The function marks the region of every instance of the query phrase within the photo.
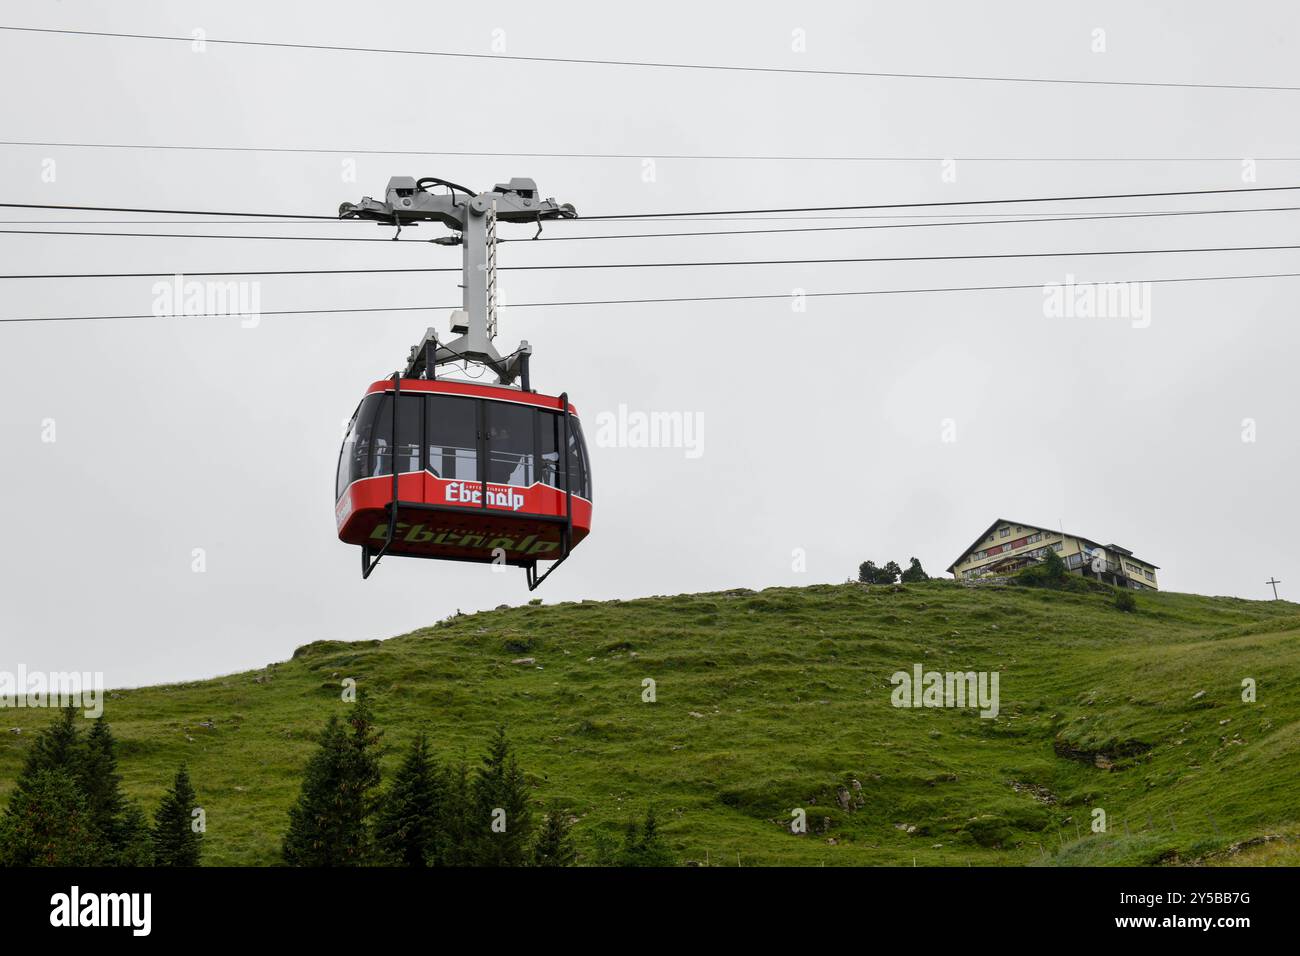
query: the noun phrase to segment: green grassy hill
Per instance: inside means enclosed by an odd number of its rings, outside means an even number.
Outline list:
[[[152,810],[178,763],[186,760],[207,814],[206,863],[272,865],[305,761],[328,714],[341,710],[340,680],[351,676],[371,696],[390,752],[386,774],[416,731],[426,727],[441,754],[476,761],[495,723],[505,723],[541,804],[571,808],[580,845],[655,806],[668,841],[682,860],[718,865],[1003,865],[1207,862],[1300,863],[1300,605],[1175,594],[1142,594],[1135,614],[1120,613],[1105,594],[1001,588],[971,589],[938,581],[898,587],[821,586],[511,608],[455,618],[389,641],[314,643],[267,669],[198,682],[114,692],[105,707],[120,745],[124,785]],[[970,710],[893,708],[890,675],[917,663],[932,671],[999,671],[1001,712],[991,721]],[[0,790],[7,794],[35,731],[50,719],[49,711],[0,709]],[[805,808],[811,832],[794,836],[788,826],[793,808]],[[1089,834],[1092,809],[1108,814],[1109,834]],[[1241,702],[1242,678],[1258,682],[1258,702]],[[657,702],[642,702],[644,678],[655,680]]]

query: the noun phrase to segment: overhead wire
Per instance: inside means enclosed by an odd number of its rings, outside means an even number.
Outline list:
[[[697,161],[855,163],[937,163],[950,161],[960,163],[1103,163],[1107,164],[1140,163],[1241,163],[1246,156],[1077,156],[905,155],[805,155],[704,153],[692,154],[664,152],[651,150],[633,153],[392,149],[368,147],[229,146],[198,144],[126,143],[13,140],[0,140],[0,146],[51,149],[83,149],[185,151],[196,152],[443,157],[627,160]],[[1300,156],[1249,156],[1254,163],[1300,162]]]
[[[1058,196],[840,205],[826,206],[805,206],[727,210],[705,210],[608,214],[569,219],[550,220],[551,224],[585,221],[675,218],[707,216],[729,216],[808,212],[832,212],[1023,204],[1050,202],[1074,202],[1140,198],[1160,198],[1208,195],[1242,195],[1300,190],[1300,186],[1249,187],[1098,194],[1079,194]],[[326,216],[268,212],[183,210],[179,209],[0,202],[0,208],[140,213],[145,214],[161,214],[339,221],[337,216]]]
[[[580,217],[584,221],[694,217],[703,215],[722,216],[801,212],[817,212],[998,205],[1045,202],[1073,202],[1141,198],[1176,197],[1199,195],[1229,195],[1291,191],[1298,190],[1300,186],[1273,186],[1269,187],[1255,187],[1100,194],[1083,194],[1015,199],[948,200],[924,202],[759,208],[728,210],[631,213],[587,216]],[[579,219],[563,220],[574,223]]]
[[[565,263],[497,266],[498,271],[537,271],[676,268],[884,263],[1109,256],[1194,254],[1238,252],[1283,251],[1300,249],[1300,244],[1276,244],[1270,245],[1143,249],[961,254],[869,257],[824,257],[820,258],[601,263]],[[198,271],[173,270],[165,272],[0,274],[0,280],[150,278],[176,274],[213,277],[337,275],[417,273],[461,273],[462,266],[449,267],[409,267],[263,270]]]
[[[666,70],[735,72],[763,74],[975,82],[1007,84],[1040,84],[1132,88],[1202,89],[1247,91],[1298,92],[1300,86],[1248,83],[1217,83],[1174,81],[1117,80],[1056,77],[847,70],[614,59],[423,50],[312,43],[205,37],[201,41],[206,44],[244,47],[453,58],[473,60],[657,69]],[[62,29],[0,25],[1,31],[69,36],[195,43],[198,38],[192,36]]]
[[[1053,217],[1045,216],[1017,219],[971,220],[959,222],[936,222],[835,226],[801,227],[763,229],[617,234],[585,236],[540,236],[535,239],[498,239],[498,242],[567,241],[602,239],[680,238],[698,236],[717,236],[828,232],[949,226],[1022,224],[1144,218],[1154,218],[1242,213],[1283,212],[1300,211],[1300,206],[1282,207],[1102,214]]]
[[[667,297],[510,303],[508,309],[529,308],[656,304],[791,299],[791,293]],[[979,286],[958,286],[873,290],[857,290],[802,293],[805,298],[845,297],[989,291],[1040,290],[1051,283],[1034,283]],[[1300,277],[1300,272],[1176,277],[1149,279],[1098,280],[1075,283],[1081,286],[1188,283],[1287,278]],[[170,318],[221,318],[240,317],[240,313],[213,313],[169,315],[150,314],[138,314],[16,317],[0,320],[0,324]],[[259,316],[433,311],[460,308],[459,304],[435,305],[309,309],[258,311]]]

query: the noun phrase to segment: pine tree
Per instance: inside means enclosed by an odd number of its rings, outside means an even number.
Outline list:
[[[477,841],[483,831],[477,825],[470,771],[466,763],[462,760],[447,770],[443,778],[445,791],[440,816],[439,828],[442,836],[440,848],[440,860],[435,865],[458,867],[476,865]]]
[[[659,832],[654,807],[649,807],[643,827],[640,848],[644,866],[676,866],[676,861]]]
[[[544,817],[533,847],[532,865],[542,867],[562,867],[573,866],[576,861],[576,849],[572,840],[570,823],[567,814],[557,809],[552,809]]]
[[[533,824],[526,783],[503,727],[499,726],[473,782],[473,805],[475,814],[471,834],[475,864],[481,866],[524,866],[527,860],[527,848]]]
[[[124,848],[127,836],[123,816],[127,803],[121,789],[121,778],[117,771],[115,742],[109,725],[102,716],[93,722],[77,770],[77,775],[91,818],[103,837],[103,842],[117,852]]]
[[[354,850],[356,865],[367,865],[376,861],[373,840],[373,815],[378,807],[380,796],[378,789],[381,780],[382,732],[377,729],[368,697],[360,694],[349,710],[346,722],[351,730],[348,742],[348,770],[344,778],[344,791],[345,804],[353,808],[351,812],[359,822],[356,830],[357,840]]]
[[[75,783],[80,774],[80,768],[84,750],[76,729],[76,709],[70,705],[61,710],[53,723],[38,735],[27,755],[23,769],[16,783],[18,789],[23,789],[33,781],[37,774],[44,770],[54,770],[67,774]]]
[[[614,867],[619,865],[619,848],[614,836],[606,831],[598,829],[592,832],[591,837],[593,848],[592,858],[595,866],[600,867]]]
[[[115,851],[113,865],[121,867],[146,867],[155,865],[154,849],[151,829],[147,815],[135,801],[125,803],[120,820],[120,845]]]
[[[1042,578],[1051,586],[1060,586],[1068,579],[1068,570],[1065,563],[1055,549],[1050,549],[1045,552],[1042,564]]]
[[[648,809],[644,824],[640,827],[633,821],[629,821],[626,828],[623,847],[617,858],[617,865],[627,867],[669,867],[676,866],[676,860],[659,833],[657,820],[653,807]]]
[[[348,746],[345,732],[337,715],[331,715],[305,770],[299,798],[289,812],[289,825],[283,844],[283,854],[287,864],[301,866],[330,866],[347,865],[353,862],[350,851],[358,821],[350,819],[342,803],[342,778],[345,773]]]
[[[27,776],[21,789],[15,790],[0,824],[0,865],[78,867],[102,865],[108,854],[88,807],[85,797],[73,776],[64,770],[42,768]]]
[[[77,709],[70,705],[60,711],[51,724],[37,736],[27,754],[4,815],[0,820],[0,859],[10,865],[102,865],[105,848],[88,810],[80,779],[85,750],[76,728]]]
[[[624,828],[624,834],[622,846],[617,857],[617,866],[638,866],[637,859],[640,837],[640,826],[635,820],[629,818]]]
[[[128,802],[121,789],[121,778],[117,771],[116,744],[106,719],[96,719],[84,741],[76,730],[77,710],[72,705],[62,710],[48,729],[38,736],[29,752],[9,806],[14,815],[7,830],[29,848],[17,851],[48,859],[76,859],[84,862],[65,865],[146,866],[153,862],[147,820],[139,807]],[[67,816],[66,832],[55,832],[61,813]],[[67,793],[55,794],[51,787],[66,786]]]
[[[904,583],[917,583],[927,581],[930,579],[928,574],[924,571],[918,559],[912,556],[908,569],[902,572],[900,580]]]
[[[375,802],[373,792],[380,780],[378,734],[366,698],[358,697],[347,718],[350,735],[337,715],[332,715],[306,768],[299,798],[290,811],[290,821],[283,845],[283,854],[288,864],[301,866],[357,866],[372,862],[372,848],[369,821]]]
[[[445,847],[441,828],[447,787],[441,769],[431,757],[424,733],[420,733],[414,741],[382,802],[376,823],[375,834],[377,845],[389,860],[401,866],[418,867],[442,865]]]
[[[183,763],[177,771],[172,786],[164,795],[154,815],[154,825],[151,833],[155,866],[191,867],[200,865],[202,834],[193,829],[193,811],[199,803],[185,765]]]

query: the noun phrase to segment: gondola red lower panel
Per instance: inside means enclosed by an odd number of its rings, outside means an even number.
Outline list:
[[[399,475],[400,507],[390,554],[491,562],[503,553],[506,564],[517,565],[557,559],[563,554],[563,533],[566,504],[564,491],[541,483],[526,487],[487,483],[487,507],[483,507],[483,482],[441,479],[426,471]],[[380,475],[355,481],[336,504],[336,520],[341,541],[380,548],[388,535],[392,477]],[[582,540],[591,528],[592,504],[575,495],[572,499],[572,547]]]

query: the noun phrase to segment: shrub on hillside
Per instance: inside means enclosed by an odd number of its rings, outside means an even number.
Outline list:
[[[868,584],[893,584],[897,582],[902,572],[897,563],[891,560],[882,567],[878,567],[873,561],[868,560],[863,562],[859,567],[859,581]]]
[[[597,833],[595,861],[598,866],[617,867],[672,867],[677,865],[677,861],[660,835],[654,810],[650,808],[647,812],[644,824],[640,825],[634,820],[629,820],[625,827],[621,846],[610,835]]]
[[[1119,611],[1126,612],[1132,612],[1136,611],[1137,605],[1136,598],[1132,590],[1128,589],[1117,589],[1115,595],[1114,605]]]
[[[1014,575],[1012,579],[1013,583],[1023,586],[1075,590],[1083,590],[1083,579],[1070,575],[1065,563],[1054,550],[1048,549],[1041,562],[1031,565]]]

